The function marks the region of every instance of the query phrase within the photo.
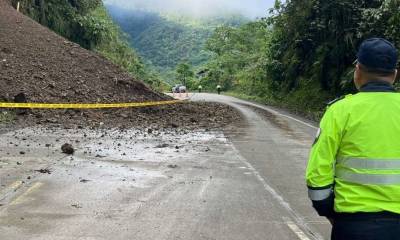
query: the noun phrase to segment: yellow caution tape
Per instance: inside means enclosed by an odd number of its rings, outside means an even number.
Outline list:
[[[175,104],[183,101],[180,100],[172,100],[170,101],[165,101],[147,102],[125,103],[120,103],[100,104],[96,103],[92,104],[62,104],[64,103],[58,104],[36,103],[0,103],[0,108],[19,108],[42,109],[94,109],[117,108],[123,108],[144,107],[153,106],[166,105]]]

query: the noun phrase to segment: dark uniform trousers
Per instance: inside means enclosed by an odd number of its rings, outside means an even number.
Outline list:
[[[384,214],[368,215],[354,215],[350,214],[347,216],[339,216],[334,218],[331,240],[400,240],[400,215],[392,214]]]

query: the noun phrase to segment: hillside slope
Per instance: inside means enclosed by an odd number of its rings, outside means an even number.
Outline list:
[[[6,0],[0,0],[0,99],[12,101],[14,96],[21,92],[25,93],[31,102],[47,102],[51,103],[60,102],[122,102],[166,99],[164,95],[154,92],[141,82],[136,80],[116,66],[100,56],[68,41],[15,10]]]
[[[174,73],[176,67],[179,63],[186,62],[195,67],[201,66],[209,60],[211,56],[210,52],[205,51],[205,43],[211,36],[216,27],[222,25],[231,25],[235,26],[243,24],[248,20],[241,16],[222,16],[204,19],[199,19],[181,16],[163,15],[159,13],[142,10],[128,9],[124,9],[116,5],[109,5],[105,6],[116,23],[120,25],[121,29],[129,35],[131,44],[142,57],[145,62],[152,66],[169,78],[173,77],[173,74],[165,75],[167,73]],[[172,79],[165,79],[169,81]]]
[[[123,31],[127,33],[130,37],[131,44],[138,52],[147,63],[162,71],[168,69],[174,69],[176,65],[183,61],[186,61],[191,64],[196,66],[207,61],[209,56],[203,49],[205,41],[212,35],[212,28],[193,27],[187,26],[167,19],[156,13],[134,10],[125,10],[115,6],[106,6],[114,21],[118,23]]]

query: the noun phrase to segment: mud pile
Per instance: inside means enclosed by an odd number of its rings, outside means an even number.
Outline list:
[[[24,93],[29,102],[62,103],[90,103],[101,102],[105,103],[116,102],[125,102],[169,99],[168,97],[153,91],[141,82],[134,79],[116,66],[97,54],[82,48],[78,45],[69,41],[18,12],[5,0],[0,0],[0,100],[12,101],[17,94]]]
[[[46,126],[59,128],[60,127],[69,129],[82,128],[119,128],[123,129],[130,128],[136,128],[150,131],[174,130],[181,131],[182,129],[187,130],[209,129],[209,130],[225,128],[233,128],[239,124],[242,124],[242,115],[232,108],[226,105],[216,103],[196,102],[184,102],[176,104],[153,107],[120,109],[98,110],[31,110],[26,114],[21,116],[17,116],[15,123],[18,127],[35,126]],[[0,124],[0,133],[1,131],[1,122]]]

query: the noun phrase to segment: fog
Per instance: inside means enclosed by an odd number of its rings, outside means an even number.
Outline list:
[[[241,14],[251,18],[262,17],[266,16],[269,8],[273,7],[275,0],[104,0],[104,4],[115,5],[127,9],[137,9],[157,12],[166,13],[172,13],[197,17],[202,17],[215,16],[223,14]]]

